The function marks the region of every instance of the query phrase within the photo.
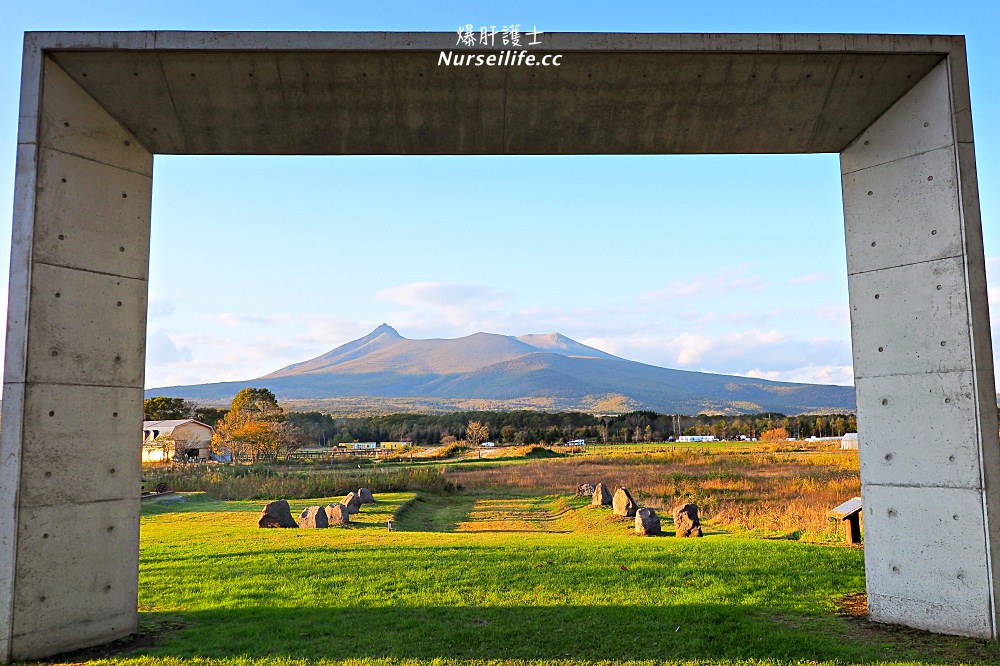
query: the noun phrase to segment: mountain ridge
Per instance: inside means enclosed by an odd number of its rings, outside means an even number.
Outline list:
[[[332,400],[348,398],[505,401],[518,404],[528,401],[546,401],[555,409],[579,409],[588,412],[596,404],[618,404],[667,413],[743,413],[771,411],[792,414],[854,410],[854,387],[792,383],[657,367],[618,357],[556,333],[512,336],[481,332],[455,339],[407,339],[386,323],[368,334],[314,357],[251,380],[147,389],[146,396],[167,395],[197,400],[225,400],[247,386],[267,387],[283,400]]]

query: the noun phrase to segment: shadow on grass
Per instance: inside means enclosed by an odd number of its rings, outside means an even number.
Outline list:
[[[406,532],[455,532],[460,524],[468,520],[475,506],[476,496],[450,496],[446,497],[420,494],[396,511],[394,517],[394,529]]]
[[[156,645],[133,652],[163,657],[216,659],[233,657],[341,660],[375,658],[422,659],[510,659],[591,662],[606,660],[757,660],[780,663],[816,660],[855,664],[877,661],[918,660],[933,663],[995,663],[1000,654],[996,644],[873,625],[833,616],[772,614],[737,606],[688,604],[675,606],[429,607],[252,608],[164,614],[141,613],[142,624],[151,628],[166,624],[184,627],[160,636]]]

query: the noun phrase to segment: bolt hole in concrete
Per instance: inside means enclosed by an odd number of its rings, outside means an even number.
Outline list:
[[[880,346],[879,348],[878,346],[878,352],[883,352],[884,348]],[[884,400],[883,403],[884,404],[886,404]]]
[[[887,399],[883,399],[881,402],[882,405],[885,406],[888,404],[888,400]]]
[[[886,461],[891,461],[893,458],[893,454],[891,453],[887,453],[884,457]]]

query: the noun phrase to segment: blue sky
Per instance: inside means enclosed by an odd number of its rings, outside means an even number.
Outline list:
[[[156,157],[155,168],[147,385],[246,379],[322,353],[387,321],[406,337],[456,337],[482,330],[512,335],[557,331],[627,358],[665,366],[800,381],[852,383],[839,168],[836,155],[806,156],[424,157]],[[1000,56],[994,32],[1000,27],[1000,10],[988,2],[843,2],[817,6],[804,2],[622,3],[339,3],[327,2],[86,2],[36,2],[4,7],[0,39],[0,236],[9,243],[21,41],[24,30],[455,30],[456,26],[517,23],[543,31],[956,33],[967,35],[985,239],[991,283],[1000,264],[996,184],[1000,169]],[[5,293],[8,250],[0,251]]]

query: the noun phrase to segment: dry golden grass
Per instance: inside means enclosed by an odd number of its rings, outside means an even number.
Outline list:
[[[473,491],[558,494],[571,491],[584,482],[602,482],[611,487],[626,486],[640,503],[663,511],[686,502],[696,502],[706,523],[721,528],[757,531],[799,538],[839,540],[840,526],[825,516],[831,508],[860,493],[857,451],[840,451],[838,442],[803,443],[796,443],[803,451],[779,451],[774,445],[742,446],[738,450],[721,447],[710,449],[679,448],[668,452],[616,457],[607,456],[546,459],[511,465],[462,465],[448,468],[448,479]]]

